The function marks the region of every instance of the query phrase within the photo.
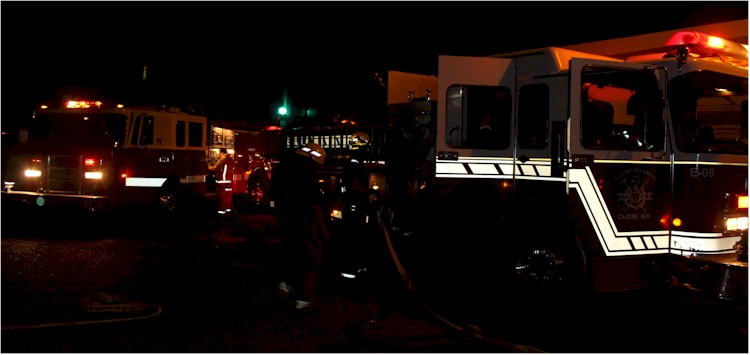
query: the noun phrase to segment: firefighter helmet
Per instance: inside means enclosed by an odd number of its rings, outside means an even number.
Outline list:
[[[303,146],[296,150],[296,153],[310,158],[317,163],[321,165],[325,163],[324,162],[326,157],[326,151],[321,146],[317,144],[312,142],[308,142]]]
[[[350,145],[350,149],[352,150],[356,150],[362,147],[369,145],[370,142],[370,138],[368,134],[364,132],[354,132],[350,137],[349,143]]]

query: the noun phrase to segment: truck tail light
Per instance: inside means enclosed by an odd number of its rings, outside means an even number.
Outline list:
[[[24,172],[24,176],[27,177],[39,177],[42,175],[41,170],[35,169],[26,169]]]
[[[34,178],[43,176],[42,175],[42,165],[41,167],[42,159],[40,158],[33,158],[32,157],[30,166],[25,169],[24,172],[24,176],[27,177]]]
[[[99,159],[91,157],[83,158],[83,164],[86,171],[84,171],[84,178],[88,180],[102,180],[103,174],[101,170],[102,166],[102,161]]]

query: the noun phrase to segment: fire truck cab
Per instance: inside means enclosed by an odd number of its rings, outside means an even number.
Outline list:
[[[438,56],[437,122],[426,128],[435,132],[435,155],[423,158],[430,166],[430,179],[416,191],[419,197],[408,202],[417,209],[392,204],[387,222],[394,247],[415,285],[425,285],[437,294],[455,295],[456,285],[482,284],[484,289],[493,288],[520,295],[558,295],[554,292],[613,291],[673,285],[701,291],[718,299],[747,302],[747,277],[748,179],[747,46],[695,31],[680,31],[666,38],[658,50],[620,58],[556,47],[541,48],[486,57]]]

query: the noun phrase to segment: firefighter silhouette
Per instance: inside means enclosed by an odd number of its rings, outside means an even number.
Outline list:
[[[294,308],[299,310],[308,309],[315,295],[318,271],[321,266],[324,246],[330,237],[327,219],[323,211],[327,211],[325,199],[320,190],[318,179],[317,167],[324,164],[327,152],[319,145],[314,143],[308,143],[298,149],[290,152],[284,152],[281,159],[281,174],[273,180],[280,184],[280,201],[279,212],[284,260],[282,275],[283,279],[277,287],[294,301]]]

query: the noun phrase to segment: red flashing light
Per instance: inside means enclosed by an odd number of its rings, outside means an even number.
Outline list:
[[[724,40],[721,38],[709,35],[704,33],[692,31],[681,31],[674,34],[666,43],[668,46],[685,45],[700,45],[709,48],[720,49],[725,47]]]
[[[660,224],[665,228],[669,228],[669,218],[671,218],[667,215],[659,219]]]
[[[716,56],[720,57],[726,61],[744,62],[745,67],[747,65],[748,55],[748,49],[746,45],[724,39],[720,37],[709,35],[705,33],[694,31],[678,31],[666,43],[667,46],[675,46],[690,47],[690,52],[702,56]]]

